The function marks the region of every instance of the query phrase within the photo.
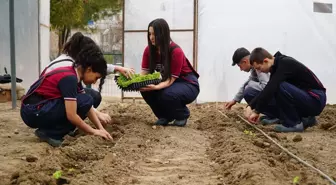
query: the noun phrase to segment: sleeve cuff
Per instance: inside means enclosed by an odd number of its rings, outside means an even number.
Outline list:
[[[107,64],[107,73],[110,74],[114,73],[115,69],[115,65],[111,64]]]
[[[64,100],[71,101],[77,101],[77,99],[76,98],[68,97],[64,97]]]
[[[171,76],[175,78],[179,78],[179,75],[176,75],[172,74]]]

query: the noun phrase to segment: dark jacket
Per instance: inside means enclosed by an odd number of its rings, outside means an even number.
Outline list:
[[[293,58],[282,54],[278,51],[274,56],[274,63],[270,70],[271,75],[268,83],[262,92],[251,101],[249,105],[252,109],[254,109],[258,112],[268,105],[271,100],[274,96],[282,82],[287,82],[299,88],[308,92],[313,89],[326,91],[323,85],[320,81],[311,70],[304,65]]]

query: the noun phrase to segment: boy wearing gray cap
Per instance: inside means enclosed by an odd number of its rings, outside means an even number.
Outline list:
[[[236,50],[233,55],[232,59],[233,61],[232,66],[237,65],[240,69],[242,71],[246,72],[250,72],[250,76],[240,88],[238,92],[235,96],[233,100],[225,104],[225,109],[229,109],[238,102],[240,102],[244,98],[247,103],[248,103],[262,91],[268,82],[270,77],[268,73],[263,73],[254,69],[251,65],[249,60],[250,56],[250,52],[246,48],[242,47]],[[263,112],[264,116],[260,118],[261,124],[267,124],[278,123],[279,121],[277,112],[277,108],[274,101],[269,104]]]

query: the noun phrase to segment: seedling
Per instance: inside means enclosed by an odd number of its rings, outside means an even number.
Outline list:
[[[247,130],[244,130],[244,133],[248,135],[250,135],[254,137],[257,135],[251,131]]]
[[[70,173],[75,171],[75,169],[73,168],[71,168],[67,171]]]
[[[300,178],[299,176],[295,176],[293,180],[293,185],[295,185],[299,184]]]
[[[60,178],[61,178],[63,172],[61,171],[63,170],[58,170],[53,174],[53,178],[57,179],[56,180]]]
[[[139,91],[141,88],[151,84],[157,85],[158,84],[161,82],[161,75],[159,72],[155,72],[155,73],[144,75],[136,74],[130,79],[121,74],[120,76],[115,76],[115,81],[118,87],[123,91]]]

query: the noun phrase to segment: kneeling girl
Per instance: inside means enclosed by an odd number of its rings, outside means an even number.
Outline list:
[[[100,136],[107,139],[112,139],[111,135],[105,130],[97,117],[93,108],[93,99],[90,95],[83,93],[82,81],[86,85],[93,84],[101,78],[99,87],[102,88],[107,71],[107,64],[99,47],[95,44],[88,44],[83,47],[76,57],[76,65],[72,66],[57,68],[47,73],[42,74],[39,78],[30,88],[22,100],[21,112],[21,116],[25,124],[32,128],[37,128],[34,134],[43,141],[47,142],[53,146],[61,146],[63,137],[73,131],[77,127],[85,132],[89,134]],[[97,129],[94,129],[83,121],[87,116],[95,125]]]

